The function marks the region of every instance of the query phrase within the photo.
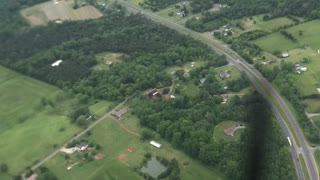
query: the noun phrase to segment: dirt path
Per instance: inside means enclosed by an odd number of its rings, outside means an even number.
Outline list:
[[[112,119],[123,129],[129,133],[133,135],[138,138],[142,137],[138,134],[130,130],[123,125],[120,121],[120,120],[117,119],[111,116],[109,116],[113,118]]]

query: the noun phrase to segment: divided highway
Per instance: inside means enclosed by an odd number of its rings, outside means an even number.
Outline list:
[[[270,105],[270,106],[278,121],[285,136],[290,138],[293,143],[290,147],[291,152],[293,161],[297,172],[298,179],[309,179],[304,176],[299,159],[299,154],[301,154],[305,160],[309,178],[312,180],[319,180],[318,170],[316,164],[313,154],[309,149],[308,144],[295,118],[292,114],[282,98],[279,94],[265,78],[255,69],[242,58],[238,55],[232,50],[228,47],[204,36],[201,34],[159,16],[127,2],[122,0],[118,0],[118,3],[126,7],[129,12],[139,13],[143,14],[147,17],[154,21],[169,27],[178,31],[181,33],[188,35],[207,44],[207,45],[215,50],[218,54],[225,55],[227,60],[231,63],[241,71],[246,73],[248,77],[251,82],[259,92],[263,95]],[[301,148],[297,147],[301,145]]]

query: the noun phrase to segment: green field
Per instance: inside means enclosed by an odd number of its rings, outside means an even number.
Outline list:
[[[188,81],[182,85],[182,88],[180,85],[181,91],[182,93],[190,97],[195,97],[199,94],[200,90],[200,89],[195,83],[193,80],[190,80]]]
[[[254,43],[264,50],[269,52],[271,53],[277,50],[281,51],[282,52],[288,51],[299,47],[300,46],[299,43],[294,43],[286,38],[278,32],[276,32],[253,41]]]
[[[314,153],[314,156],[319,170],[320,168],[320,150],[316,150]]]
[[[2,95],[0,98],[0,150],[0,155],[1,163],[7,163],[10,175],[16,175],[22,172],[24,168],[31,165],[36,161],[46,156],[49,152],[53,151],[53,146],[62,144],[80,129],[70,124],[68,117],[64,115],[69,111],[73,103],[67,95],[57,88],[53,86],[44,83],[19,74],[7,69],[0,67],[0,91]],[[0,173],[0,179],[4,179],[3,175]]]
[[[208,61],[204,61],[198,60],[199,61],[194,61],[194,65],[192,66],[191,62],[187,63],[184,65],[180,67],[178,66],[171,66],[165,69],[164,72],[170,75],[172,75],[175,71],[180,70],[188,71],[202,67],[207,65]]]
[[[248,21],[242,20],[241,21],[243,24],[244,29],[245,27],[245,31],[259,30],[270,31],[271,31],[285,25],[290,25],[294,23],[293,21],[286,17],[281,17],[273,19],[267,21],[263,21],[262,19],[263,15],[258,15],[260,16],[254,16],[252,20]],[[255,23],[252,22],[256,21],[255,22]]]
[[[320,127],[320,116],[315,116],[317,117],[313,117],[312,119],[315,124],[319,129]]]
[[[104,154],[105,158],[101,160],[95,160],[91,162],[79,162],[71,171],[67,171],[66,168],[77,161],[67,163],[62,153],[55,157],[46,164],[56,176],[60,179],[66,179],[70,180],[75,179],[128,179],[132,180],[137,179],[144,179],[134,171],[134,168],[139,166],[145,153],[149,152],[154,156],[161,156],[169,159],[176,158],[180,164],[181,168],[181,179],[188,180],[200,179],[207,180],[215,179],[219,180],[223,177],[212,168],[207,167],[178,151],[173,149],[170,144],[160,139],[156,140],[163,144],[163,148],[157,149],[148,144],[148,142],[142,142],[135,136],[129,133],[118,125],[116,121],[112,119],[106,119],[92,131],[92,135],[88,137],[88,140],[99,144],[103,147],[99,152]],[[133,116],[128,116],[122,121],[134,121],[132,122],[124,122],[123,125],[128,128],[133,127],[137,122],[137,118],[130,118]],[[127,149],[133,146],[137,149],[133,152],[128,152]],[[126,154],[125,158],[121,160],[117,160],[120,154]],[[134,127],[131,131],[139,131],[138,127]],[[186,162],[190,163],[187,167],[182,165]]]
[[[320,100],[318,99],[307,99],[302,102],[304,103],[306,107],[305,111],[309,113],[320,113]]]
[[[315,20],[294,26],[286,30],[289,32],[298,40],[300,44],[309,46],[313,49],[315,50],[320,49],[319,33],[320,31],[320,20]],[[299,31],[303,31],[303,35],[299,35]]]
[[[229,136],[224,133],[224,129],[231,127],[238,124],[244,124],[242,125],[246,124],[242,122],[228,121],[223,121],[215,127],[213,135],[214,140],[217,141],[223,140],[228,141],[239,141],[242,133],[240,133],[246,130],[244,129],[239,129],[235,132],[234,136]]]
[[[89,109],[89,110],[92,115],[100,117],[107,113],[110,109],[111,110],[114,105],[114,103],[107,101],[99,101],[99,102],[95,104],[90,106]]]

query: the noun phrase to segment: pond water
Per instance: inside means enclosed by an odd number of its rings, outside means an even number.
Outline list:
[[[165,172],[167,168],[159,162],[156,158],[153,157],[147,162],[148,163],[141,168],[141,172],[145,173],[149,175],[154,178],[157,178],[161,173]]]

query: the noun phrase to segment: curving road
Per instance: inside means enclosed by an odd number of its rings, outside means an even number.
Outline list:
[[[190,36],[205,43],[210,47],[214,49],[218,54],[225,55],[227,60],[231,63],[241,71],[246,73],[249,79],[258,91],[263,95],[270,105],[270,106],[278,121],[285,136],[290,138],[293,143],[290,149],[292,156],[293,161],[297,172],[298,179],[309,179],[304,176],[299,159],[299,154],[301,154],[305,160],[309,178],[312,180],[319,180],[318,170],[316,164],[313,154],[309,149],[307,142],[300,128],[299,127],[295,118],[290,111],[282,98],[279,94],[265,78],[255,69],[242,58],[238,55],[232,50],[230,48],[204,36],[201,34],[159,16],[127,2],[122,0],[118,0],[118,3],[126,7],[129,12],[141,13],[152,20],[176,30],[182,33]]]

